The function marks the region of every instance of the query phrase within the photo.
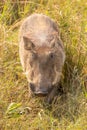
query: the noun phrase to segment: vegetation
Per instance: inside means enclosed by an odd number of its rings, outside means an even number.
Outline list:
[[[87,33],[87,0],[29,0],[1,0],[0,3],[0,130],[87,130],[87,90]],[[65,93],[62,95],[58,95],[54,100],[51,106],[47,104],[41,99],[34,97],[30,99],[29,97],[27,81],[25,76],[23,73],[19,58],[18,49],[18,36],[19,28],[24,18],[28,16],[33,13],[42,13],[49,16],[55,20],[58,24],[60,29],[60,33],[65,47],[66,59],[63,71],[62,81],[62,85]]]

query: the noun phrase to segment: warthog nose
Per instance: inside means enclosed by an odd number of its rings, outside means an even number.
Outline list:
[[[37,96],[45,96],[49,93],[47,91],[43,91],[37,90],[39,91],[35,91],[34,94]]]

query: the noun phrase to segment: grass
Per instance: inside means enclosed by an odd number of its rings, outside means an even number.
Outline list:
[[[67,0],[45,0],[21,1],[17,0],[14,2],[10,0],[4,1],[1,0],[0,5],[0,130],[87,130],[87,2],[86,0],[80,1],[82,0],[71,0],[73,1]],[[43,99],[35,98],[34,96],[31,100],[29,97],[27,81],[25,76],[23,73],[19,58],[18,49],[18,36],[19,28],[24,18],[33,13],[42,13],[47,15],[54,19],[58,24],[60,31],[61,37],[65,46],[66,58],[65,64],[63,69],[62,84],[65,92],[66,93],[62,95],[55,98],[51,106],[50,106],[43,102]]]

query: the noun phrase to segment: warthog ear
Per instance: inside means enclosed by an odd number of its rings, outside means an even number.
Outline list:
[[[34,46],[35,48],[35,45],[33,43],[28,37],[24,36],[23,35],[24,44],[24,48],[27,50],[32,50]]]
[[[62,39],[57,38],[56,41],[54,38],[51,43],[51,48],[57,47],[59,45],[63,50],[63,44],[61,40]]]

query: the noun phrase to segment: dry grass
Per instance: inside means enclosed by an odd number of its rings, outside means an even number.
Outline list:
[[[14,1],[9,0],[5,1],[1,1],[0,4],[0,130],[87,130],[87,91],[86,93],[87,87],[87,4],[86,0],[80,1],[82,0],[71,0],[73,1],[65,0],[48,0],[18,1]],[[58,24],[60,29],[61,36],[64,43],[66,55],[66,61],[64,66],[63,73],[62,83],[65,93],[63,95],[56,97],[51,106],[50,106],[43,102],[43,100],[34,97],[31,99],[29,99],[28,89],[27,85],[27,81],[25,76],[22,71],[22,69],[19,58],[18,49],[18,33],[19,27],[23,19],[32,13],[43,13],[49,16],[55,20]]]

